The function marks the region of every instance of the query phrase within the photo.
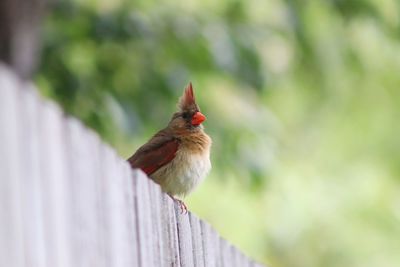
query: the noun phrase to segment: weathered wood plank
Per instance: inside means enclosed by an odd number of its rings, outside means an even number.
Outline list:
[[[102,213],[100,217],[103,221],[100,226],[105,232],[104,238],[105,260],[108,266],[112,266],[115,262],[115,257],[119,255],[114,255],[115,251],[114,243],[116,242],[115,231],[114,215],[115,197],[115,192],[114,179],[117,179],[116,166],[116,157],[112,150],[109,146],[105,146],[100,149],[101,159],[101,165],[100,169],[102,173],[99,181],[101,188],[101,200],[104,206],[102,206],[101,211]]]
[[[162,213],[161,208],[162,202],[162,197],[160,187],[152,182],[151,181],[149,185],[149,189],[150,201],[151,205],[150,209],[154,234],[154,241],[155,241],[153,249],[153,262],[155,266],[166,266],[164,260],[165,256],[163,250],[165,240],[162,231]]]
[[[84,126],[78,120],[69,118],[66,128],[68,159],[68,167],[70,172],[69,185],[71,191],[70,196],[71,222],[70,237],[72,244],[72,252],[75,266],[107,266],[107,261],[103,252],[102,234],[99,228],[97,209],[98,201],[99,201],[95,185],[100,181],[100,152],[99,143],[93,135],[87,132]]]
[[[110,149],[107,153],[108,155],[106,165],[108,170],[106,176],[106,182],[109,193],[108,217],[110,229],[109,227],[109,235],[111,258],[111,266],[133,266],[139,264],[136,262],[137,256],[137,252],[133,244],[136,240],[134,225],[130,225],[129,223],[132,219],[132,212],[128,211],[129,208],[133,208],[134,200],[132,197],[128,202],[126,197],[133,196],[132,192],[133,188],[130,173],[124,170],[125,163],[118,157],[114,151]]]
[[[134,189],[125,185],[130,181],[124,179],[123,167],[123,163],[113,150],[109,149],[106,153],[105,161],[102,167],[106,167],[104,182],[108,190],[107,205],[108,211],[107,211],[110,230],[108,239],[111,258],[111,266],[132,266],[134,262],[133,256],[136,252],[129,246],[129,242],[132,241],[132,232],[127,224],[129,221],[128,217],[131,213],[127,209],[125,196],[128,192],[126,191]]]
[[[153,249],[154,239],[153,224],[151,216],[150,208],[151,208],[150,202],[150,198],[148,192],[149,182],[147,177],[140,171],[136,171],[136,176],[134,180],[135,185],[137,212],[137,223],[139,238],[139,252],[140,266],[144,267],[149,266],[149,267],[154,266]]]
[[[24,258],[24,249],[22,231],[23,225],[21,211],[21,174],[20,170],[21,160],[21,150],[19,136],[19,120],[21,115],[18,108],[19,90],[20,85],[16,79],[17,78],[0,65],[0,123],[1,127],[0,134],[0,266],[23,266]]]
[[[245,259],[243,254],[233,246],[231,246],[230,249],[231,258],[233,259],[233,263],[232,266],[241,267],[245,267],[249,266],[247,261],[243,260]]]
[[[191,230],[192,241],[193,249],[192,247],[193,256],[194,266],[197,267],[205,266],[204,257],[203,243],[202,240],[203,240],[202,235],[200,222],[198,218],[194,215],[191,213],[189,213],[189,218]]]
[[[174,204],[171,198],[165,194],[162,194],[162,217],[163,223],[162,227],[163,238],[166,240],[163,243],[163,248],[165,256],[166,266],[177,267],[175,266],[180,266],[180,258],[179,249],[178,232],[177,225],[176,216],[174,208]]]
[[[44,215],[44,235],[46,246],[46,261],[49,266],[71,266],[71,248],[69,235],[70,233],[70,224],[71,214],[69,213],[71,210],[68,206],[70,202],[69,191],[69,170],[66,164],[66,154],[65,123],[63,123],[61,110],[53,102],[44,101],[40,103],[39,113],[40,119],[39,135],[40,155],[40,173],[42,188],[42,195]]]
[[[23,166],[21,169],[21,185],[23,228],[25,259],[25,265],[33,267],[46,267],[46,256],[45,243],[43,238],[45,229],[43,218],[44,212],[43,208],[42,191],[43,185],[41,184],[40,171],[40,153],[41,147],[39,143],[39,124],[41,119],[38,112],[40,102],[39,97],[34,89],[29,87],[21,93],[20,98],[21,103],[20,107],[21,117],[21,121],[19,135],[21,146],[23,150],[21,158]]]
[[[234,265],[233,259],[231,255],[231,245],[225,240],[221,239],[220,242],[220,254],[221,252],[220,259],[220,265],[223,267],[233,267]]]
[[[126,231],[126,238],[125,240],[128,251],[126,252],[130,254],[131,263],[127,263],[126,267],[127,266],[139,266],[139,249],[137,227],[135,218],[136,216],[136,199],[134,193],[134,189],[133,174],[132,170],[129,165],[125,162],[120,161],[121,167],[123,171],[124,178],[121,182],[121,186],[125,188],[124,194],[123,196],[125,200],[124,210],[127,216],[125,221]]]
[[[214,267],[221,266],[219,258],[220,258],[220,240],[219,236],[211,226],[207,223],[203,221],[201,221],[201,227],[203,239],[204,255],[204,262],[210,267]]]
[[[190,224],[189,219],[189,215],[181,212],[182,210],[178,202],[175,202],[174,204],[177,223],[178,236],[179,246],[180,266],[185,267],[194,266],[192,247],[193,249],[192,241]]]

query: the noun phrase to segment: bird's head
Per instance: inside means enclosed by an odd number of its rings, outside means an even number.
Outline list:
[[[170,122],[170,126],[180,129],[185,129],[194,130],[202,127],[202,122],[206,121],[206,117],[200,112],[200,107],[196,104],[192,84],[190,83],[185,89],[183,94],[179,100],[178,105],[179,111],[174,114]]]

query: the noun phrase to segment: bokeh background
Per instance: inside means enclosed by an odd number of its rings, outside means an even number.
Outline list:
[[[176,108],[176,101],[189,81],[193,82],[198,103],[208,118],[204,126],[214,141],[212,156],[213,170],[205,182],[186,201],[192,211],[208,221],[226,238],[251,257],[275,267],[308,267],[312,266],[337,267],[400,267],[400,79],[400,3],[395,0],[225,0],[215,1],[173,0],[165,1],[143,0],[59,0],[53,3],[42,30],[42,60],[34,79],[43,94],[58,101],[67,112],[79,118],[96,131],[124,157],[128,157],[157,130],[163,128]]]

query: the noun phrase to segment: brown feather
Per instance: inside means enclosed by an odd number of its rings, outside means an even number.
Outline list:
[[[179,146],[179,140],[168,134],[163,130],[158,133],[151,139],[145,144],[136,151],[136,153],[129,158],[128,161],[133,168],[139,168],[143,171],[148,175],[150,175],[161,167],[173,160],[175,156]]]

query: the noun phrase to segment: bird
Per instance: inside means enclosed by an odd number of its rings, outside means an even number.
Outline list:
[[[211,171],[210,151],[212,143],[210,136],[205,133],[203,123],[207,119],[201,111],[195,99],[192,83],[190,82],[186,87],[178,102],[178,110],[172,116],[167,126],[152,136],[148,142],[143,145],[127,160],[132,168],[137,168],[142,170],[150,178],[155,182],[160,185],[161,189],[180,205],[181,209],[181,213],[187,213],[187,207],[183,201],[177,197],[183,198],[193,191],[207,175]]]

